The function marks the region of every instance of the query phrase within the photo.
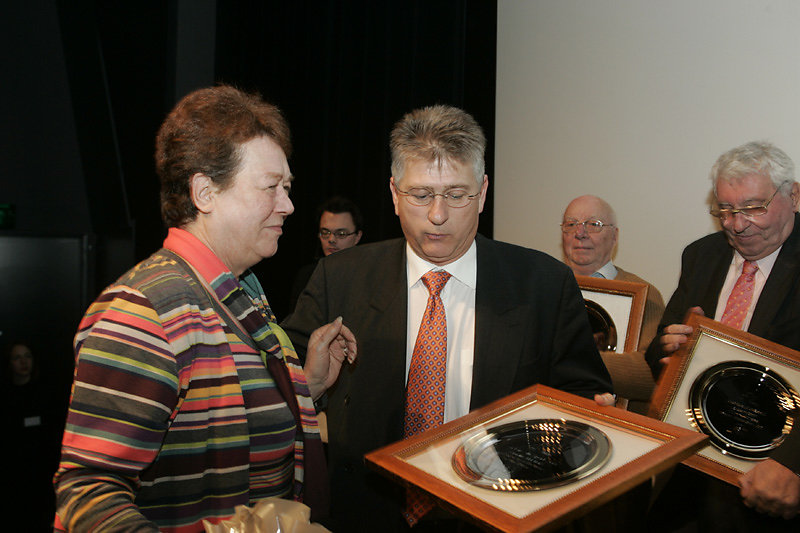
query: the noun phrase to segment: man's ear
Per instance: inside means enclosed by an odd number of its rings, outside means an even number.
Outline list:
[[[399,215],[398,205],[399,199],[396,190],[395,178],[392,176],[389,181],[390,183],[390,190],[394,206],[395,214]]]
[[[195,207],[202,213],[210,213],[213,208],[214,199],[217,188],[211,179],[203,173],[196,173],[190,179],[190,196]]]
[[[479,194],[480,195],[478,199],[479,203],[478,209],[478,213],[482,213],[484,206],[486,198],[486,194],[488,189],[488,176],[486,173],[483,178]]]

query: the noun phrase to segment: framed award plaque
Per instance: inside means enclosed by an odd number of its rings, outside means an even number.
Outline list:
[[[638,346],[642,325],[648,286],[644,283],[605,279],[586,276],[575,276],[583,296],[595,339],[599,350],[619,353],[635,351]]]
[[[695,430],[709,436],[709,444],[685,461],[687,465],[735,485],[739,476],[749,470],[782,444],[794,425],[800,423],[800,353],[696,314],[689,314],[685,323],[695,328],[689,342],[672,357],[654,392],[650,414],[668,423]]]
[[[612,407],[600,407],[593,401],[540,385],[535,385],[477,410],[437,428],[366,454],[366,462],[370,467],[404,485],[418,487],[434,497],[442,507],[485,528],[496,531],[517,532],[558,528],[600,506],[688,457],[708,441],[705,435]]]

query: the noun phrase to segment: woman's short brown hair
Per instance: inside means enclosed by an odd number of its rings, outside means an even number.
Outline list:
[[[190,194],[190,178],[197,173],[205,174],[221,189],[227,188],[241,161],[241,146],[253,138],[264,136],[271,138],[284,152],[287,158],[291,156],[291,144],[289,127],[280,110],[275,106],[266,102],[257,94],[249,94],[230,86],[222,85],[197,90],[184,97],[167,116],[160,128],[156,138],[155,162],[161,185],[161,214],[167,227],[179,227],[193,220],[198,213]]]

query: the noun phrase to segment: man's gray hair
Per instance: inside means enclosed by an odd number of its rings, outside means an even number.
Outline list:
[[[768,177],[776,188],[788,182],[795,182],[795,171],[793,161],[785,152],[770,142],[764,141],[753,141],[734,148],[726,152],[719,157],[712,168],[709,176],[712,182],[715,196],[717,192],[717,185],[720,180],[728,182],[737,180],[749,174],[757,174]],[[787,196],[792,192],[788,190],[781,193]]]
[[[401,180],[407,164],[413,161],[420,161],[436,164],[440,167],[455,161],[472,167],[477,183],[482,184],[485,171],[484,155],[486,143],[486,138],[480,126],[470,114],[456,107],[441,105],[436,105],[415,110],[407,114],[396,123],[391,133],[390,144],[392,159],[391,170],[395,180]]]

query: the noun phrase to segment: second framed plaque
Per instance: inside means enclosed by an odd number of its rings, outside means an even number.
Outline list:
[[[800,353],[696,314],[690,314],[685,322],[694,328],[690,340],[671,360],[658,383],[651,404],[651,415],[666,422],[698,431],[709,436],[710,444],[685,461],[688,465],[736,486],[739,475],[749,470],[782,444],[794,426],[800,423]]]
[[[644,283],[605,279],[586,276],[575,276],[583,296],[597,346],[600,351],[622,353],[637,350],[643,319],[648,286]]]

